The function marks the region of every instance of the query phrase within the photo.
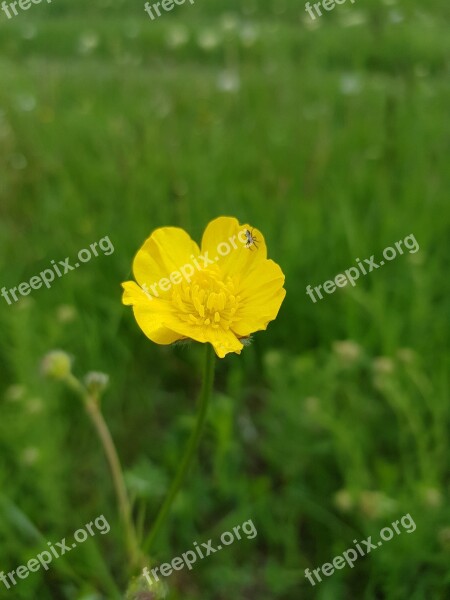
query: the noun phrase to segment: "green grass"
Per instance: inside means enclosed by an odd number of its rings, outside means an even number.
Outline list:
[[[125,466],[139,513],[148,532],[193,423],[202,348],[157,347],[146,339],[121,301],[121,282],[130,278],[134,253],[154,228],[165,225],[183,226],[197,241],[210,218],[230,214],[264,231],[270,255],[285,272],[287,295],[279,316],[240,356],[229,356],[218,364],[215,396],[197,468],[193,470],[155,549],[155,559],[162,563],[250,518],[257,525],[258,537],[237,543],[169,580],[173,600],[298,600],[384,599],[444,600],[450,587],[449,554],[448,260],[449,210],[445,203],[448,187],[448,5],[442,1],[397,3],[359,2],[338,7],[311,28],[301,3],[217,1],[182,7],[152,23],[143,12],[143,4],[53,1],[9,21],[0,16],[0,213],[1,287],[10,288],[108,235],[116,252],[97,258],[12,307],[0,297],[0,411],[0,570],[9,571],[103,513],[112,530],[55,564],[48,573],[35,573],[0,598],[90,600],[111,598],[111,574],[124,590],[129,579],[114,495],[101,448],[77,398],[40,378],[39,362],[48,349],[63,348],[75,357],[75,373],[104,370],[112,379],[102,407]],[[384,248],[413,233],[421,251],[401,256],[360,280],[355,288],[344,288],[314,304],[304,292],[308,284],[316,286],[373,254],[378,260]],[[312,588],[303,575],[351,547],[409,512],[418,528],[402,535]],[[355,358],[346,362],[336,340],[353,340],[361,348]],[[217,46],[207,51],[198,43],[210,32]],[[178,48],[168,43],[180,30],[188,39]],[[64,321],[64,305],[73,307],[73,320]]]

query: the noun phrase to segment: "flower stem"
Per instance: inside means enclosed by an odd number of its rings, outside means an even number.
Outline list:
[[[108,427],[99,408],[98,403],[95,399],[88,395],[85,401],[86,410],[92,421],[103,446],[109,465],[119,506],[119,510],[124,526],[131,567],[132,570],[138,563],[140,559],[140,552],[136,534],[132,519],[131,506],[128,496],[124,479],[123,472],[118,454]]]
[[[183,457],[179,465],[178,470],[172,483],[166,498],[159,512],[151,530],[144,544],[144,550],[149,551],[167,517],[167,516],[181,486],[196,454],[203,430],[213,386],[214,378],[214,372],[215,356],[213,347],[207,342],[206,347],[202,386],[198,402],[198,411],[196,424],[185,449]]]
[[[123,523],[130,562],[130,568],[133,569],[139,562],[143,562],[132,518],[131,505],[128,496],[124,479],[123,472],[117,450],[108,427],[99,407],[99,398],[95,395],[91,394],[71,373],[65,380],[71,388],[81,396],[87,412],[95,428],[104,450],[110,469],[112,477],[119,508],[119,512]]]

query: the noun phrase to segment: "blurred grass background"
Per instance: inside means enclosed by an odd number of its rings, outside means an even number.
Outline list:
[[[258,537],[240,542],[170,579],[171,598],[187,600],[406,599],[444,599],[450,597],[448,262],[449,208],[444,199],[449,187],[449,4],[443,0],[365,1],[343,4],[312,23],[301,4],[292,0],[218,0],[182,6],[152,22],[143,11],[143,2],[56,0],[38,5],[10,20],[0,16],[0,213],[1,287],[10,288],[108,235],[116,252],[96,258],[11,307],[1,297],[0,494],[0,570],[11,571],[45,548],[45,540],[59,541],[103,512],[112,526],[111,532],[79,547],[66,561],[77,575],[75,579],[56,561],[50,571],[33,574],[9,592],[0,587],[0,598],[98,600],[109,597],[109,572],[126,589],[126,566],[113,492],[103,453],[78,400],[63,389],[40,378],[39,363],[46,351],[61,347],[75,357],[75,373],[101,369],[112,376],[103,409],[123,459],[136,512],[148,532],[193,423],[202,348],[158,347],[145,338],[121,302],[120,282],[130,278],[133,254],[154,228],[165,225],[184,226],[197,241],[210,218],[230,214],[264,231],[271,256],[285,271],[287,296],[277,320],[239,356],[229,356],[218,364],[216,392],[198,467],[194,469],[157,544],[155,560],[162,563],[250,518],[256,524]],[[304,568],[314,569],[409,512],[418,528],[399,537],[313,588],[304,577]],[[398,241],[413,233],[421,251],[401,257],[314,305],[305,293],[306,284],[317,285]]]

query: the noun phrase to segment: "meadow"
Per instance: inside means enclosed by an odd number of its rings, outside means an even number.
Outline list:
[[[164,346],[149,342],[122,301],[121,282],[132,279],[131,260],[155,227],[182,226],[197,242],[210,219],[227,214],[264,232],[269,254],[285,273],[287,295],[277,318],[240,354],[217,360],[214,392],[198,457],[149,556],[153,564],[163,563],[241,523],[252,520],[258,536],[242,540],[167,578],[169,600],[444,600],[450,597],[449,358],[449,168],[449,7],[445,0],[359,0],[339,6],[313,22],[295,0],[195,0],[153,21],[143,11],[144,2],[52,0],[9,20],[0,13],[0,288],[12,289],[49,267],[108,235],[114,248],[10,305],[0,295],[0,572],[8,572],[103,514],[112,530],[92,537],[72,552],[7,589],[0,581],[0,600],[108,600],[124,597],[131,578],[115,495],[102,447],[78,396],[61,383],[43,378],[41,364],[46,353],[59,348],[73,357],[73,373],[80,378],[92,370],[110,375],[101,408],[121,458],[138,532],[145,537],[164,498],[195,419],[195,401],[201,382],[202,345]],[[412,234],[420,250],[408,252],[314,304],[305,292],[342,272]],[[379,531],[406,515],[413,519],[416,530],[403,533],[313,586],[304,575],[354,546],[353,540],[379,539]],[[137,593],[130,600],[155,600]]]

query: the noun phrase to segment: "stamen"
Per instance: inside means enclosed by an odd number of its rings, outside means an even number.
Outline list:
[[[225,282],[220,278],[220,274],[215,265],[212,269],[199,272],[191,283],[183,282],[178,288],[173,290],[172,298],[176,307],[180,310],[180,317],[185,321],[194,325],[210,327],[216,330],[221,328],[225,331],[229,330],[233,321],[233,317],[239,306],[240,296],[235,295],[236,287],[232,278],[228,276]]]

